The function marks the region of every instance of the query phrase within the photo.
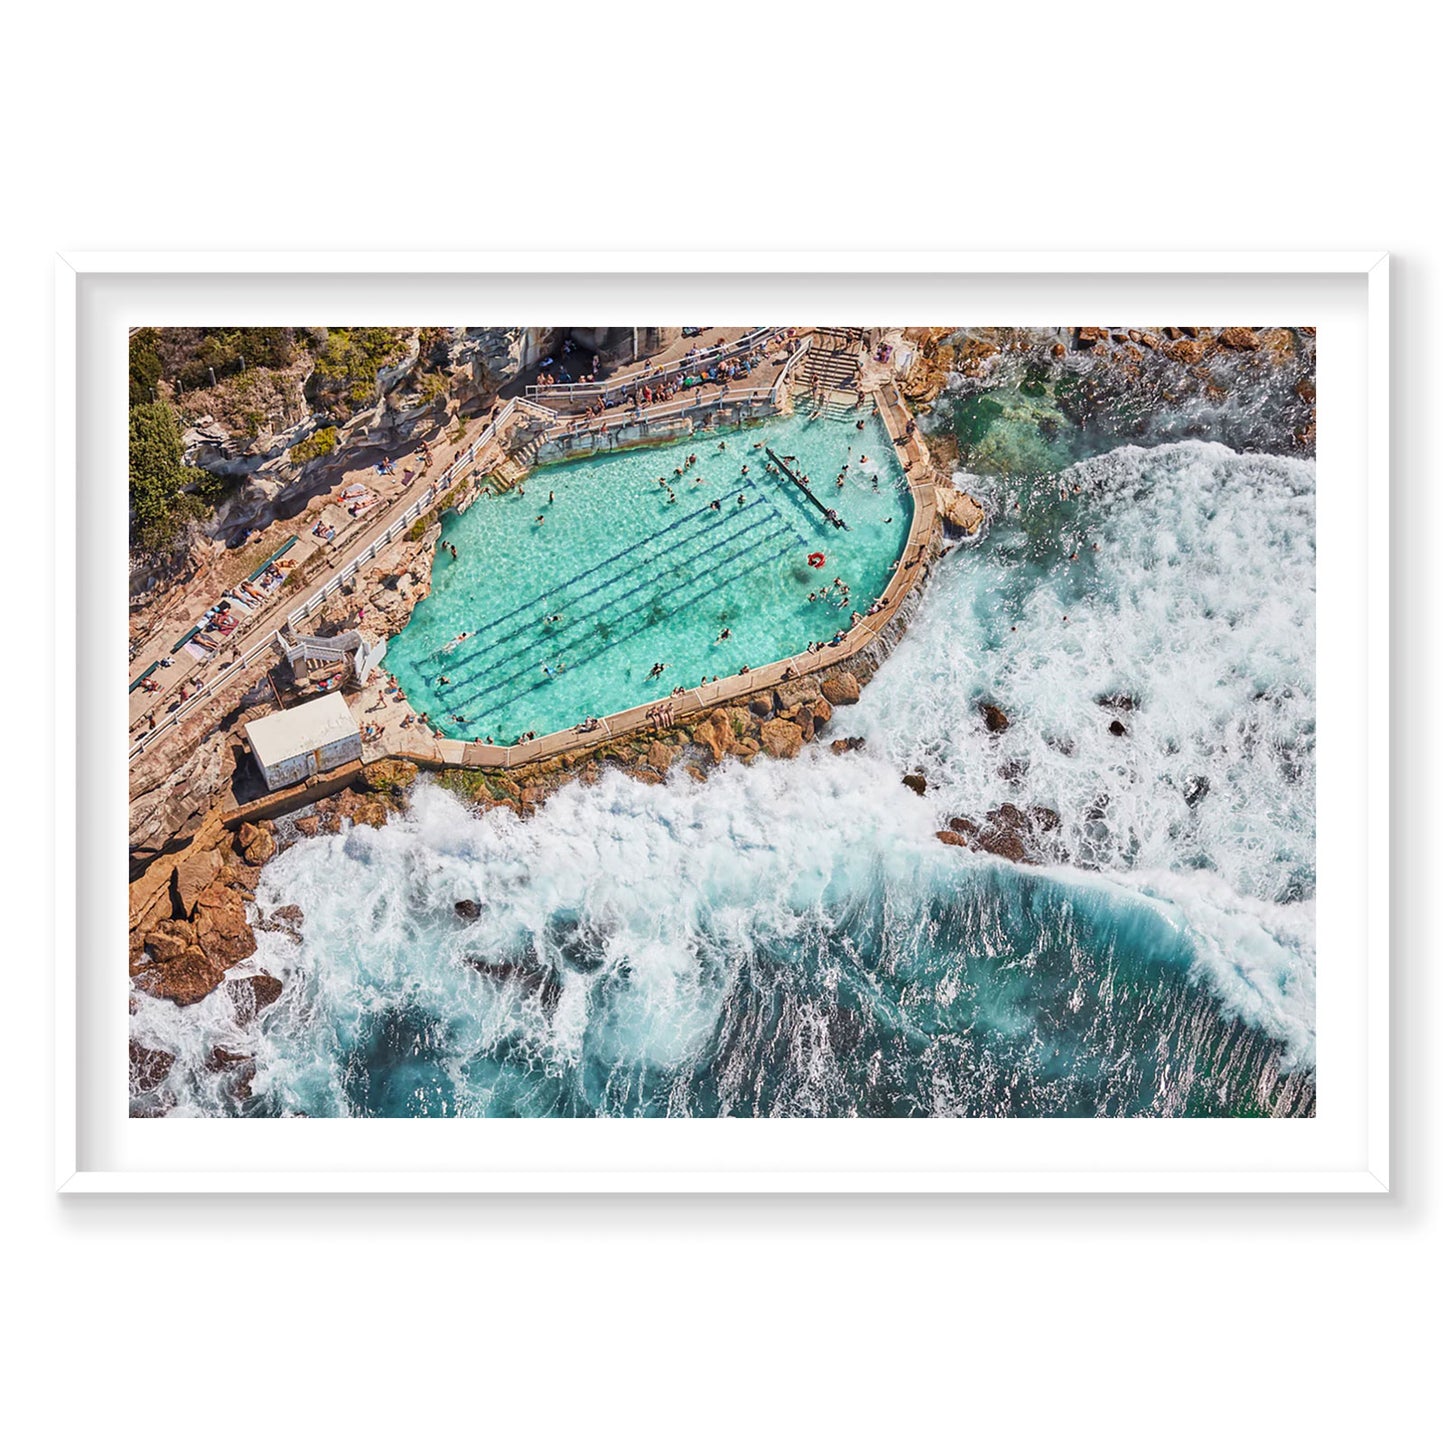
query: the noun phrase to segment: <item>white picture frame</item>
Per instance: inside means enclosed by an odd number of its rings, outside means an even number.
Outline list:
[[[1386,253],[147,253],[65,253],[55,263],[55,492],[56,768],[55,1185],[62,1192],[534,1191],[801,1192],[1387,1192],[1389,1187],[1389,263]],[[124,342],[126,325],[327,319],[481,323],[572,319],[597,324],[672,313],[686,298],[724,323],[755,314],[790,322],[874,316],[907,324],[1074,324],[1094,317],[1185,316],[1207,322],[1319,325],[1319,478],[1320,648],[1320,1084],[1315,1120],[850,1120],[662,1121],[130,1120],[125,1109],[124,1004],[116,1008],[115,959],[124,951],[124,876],[117,821],[124,819],[125,727],[112,728],[123,693],[124,545]]]

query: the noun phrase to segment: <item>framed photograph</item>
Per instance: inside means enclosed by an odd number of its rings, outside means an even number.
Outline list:
[[[68,255],[57,262],[57,632],[75,651],[59,660],[58,878],[56,1186],[65,1191],[1385,1191],[1388,1187],[1388,259],[1382,254],[137,254]]]

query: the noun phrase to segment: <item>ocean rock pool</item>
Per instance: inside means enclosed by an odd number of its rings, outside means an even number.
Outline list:
[[[675,443],[538,468],[509,493],[483,493],[464,514],[446,516],[428,595],[389,646],[386,662],[413,706],[449,737],[511,743],[524,733],[543,735],[667,696],[672,690],[800,654],[810,641],[827,641],[882,594],[905,545],[913,509],[908,484],[882,422],[794,414],[735,430],[702,430]],[[834,528],[786,476],[767,472],[766,447],[783,457],[847,526]]]

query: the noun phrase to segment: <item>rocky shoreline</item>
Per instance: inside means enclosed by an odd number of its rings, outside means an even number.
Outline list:
[[[181,850],[159,854],[130,886],[130,972],[135,989],[186,1006],[224,986],[253,1017],[279,996],[280,982],[263,973],[228,979],[227,973],[255,954],[257,929],[298,930],[303,921],[294,905],[265,917],[254,916],[255,885],[263,864],[300,839],[341,832],[346,826],[382,826],[405,802],[423,770],[416,762],[390,756],[364,765],[354,780],[282,822],[263,818],[229,826],[225,807],[212,806]],[[731,758],[746,763],[760,755],[783,760],[795,758],[809,744],[827,740],[835,752],[854,751],[865,744],[834,726],[839,711],[853,704],[905,630],[919,599],[916,586],[881,635],[845,662],[757,692],[677,726],[648,728],[513,770],[427,767],[426,774],[480,810],[504,807],[529,817],[552,793],[575,780],[593,785],[609,767],[650,784],[662,784],[677,766],[699,782]],[[941,532],[935,532],[925,562],[925,573],[944,547]]]
[[[187,1006],[224,986],[236,1009],[254,1016],[276,1001],[281,982],[261,972],[227,977],[255,953],[255,930],[301,928],[299,909],[256,918],[254,888],[260,869],[282,846],[353,825],[381,826],[405,801],[421,770],[415,762],[391,757],[367,764],[356,780],[277,827],[265,819],[229,827],[220,802],[235,766],[234,732],[261,703],[260,684],[229,697],[222,725],[202,718],[132,769],[132,857],[146,865],[131,887],[130,970],[136,989]],[[840,754],[865,745],[844,728],[845,713],[895,644],[918,604],[915,586],[884,635],[845,663],[748,695],[677,726],[645,729],[511,771],[422,765],[431,777],[481,810],[502,806],[526,817],[574,779],[591,785],[610,767],[650,784],[662,784],[677,768],[699,781],[732,758],[745,763],[760,755],[786,761],[821,741]],[[1086,381],[1086,394],[1099,406],[1121,389],[1153,394],[1163,384],[1218,390],[1219,365],[1269,368],[1287,383],[1296,369],[1313,374],[1313,329],[1164,327],[1145,331],[1078,326],[1064,340],[1055,333],[926,329],[906,333],[918,352],[900,390],[924,415],[946,395],[984,385],[1004,367],[1048,367]],[[429,587],[436,534],[400,539],[337,599],[338,614],[320,624],[341,626],[361,605],[388,636],[400,631]],[[1005,803],[981,817],[940,818],[938,841],[1022,863],[1061,861],[1061,818],[1050,808]],[[986,519],[979,504],[946,481],[960,455],[953,427],[922,428],[936,474],[941,524],[929,540],[924,575],[945,548],[945,533],[976,535]],[[1290,383],[1304,419],[1291,432],[1298,450],[1313,449],[1314,387],[1303,379]],[[1004,732],[1009,720],[996,703],[981,705],[987,733]],[[160,1066],[142,1051],[132,1058],[133,1077],[144,1080]],[[910,772],[902,784],[926,795],[925,775]],[[1125,730],[1120,706],[1110,728]]]

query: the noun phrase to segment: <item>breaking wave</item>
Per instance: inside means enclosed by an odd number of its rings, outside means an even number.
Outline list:
[[[910,629],[855,708],[838,712],[830,733],[862,735],[865,748],[838,756],[818,745],[793,762],[730,762],[701,784],[678,769],[661,788],[615,773],[565,787],[526,821],[500,808],[479,816],[439,786],[419,785],[408,813],[385,827],[299,840],[265,867],[255,905],[262,919],[291,903],[305,914],[298,936],[262,930],[256,963],[285,980],[281,1000],[254,1021],[238,1021],[224,989],[186,1010],[137,993],[132,1034],[178,1055],[166,1085],[177,1113],[360,1115],[1059,1115],[1295,1114],[1314,1112],[1314,465],[1185,442],[1118,449],[1027,486],[967,479],[994,514],[988,534],[941,561]],[[937,841],[937,830],[979,822],[1008,803],[1059,817],[1038,840],[1043,866],[1020,865]],[[255,1057],[248,1098],[206,1063],[214,1048]],[[899,785],[904,770],[926,776],[923,796]],[[989,730],[981,705],[1001,709],[1008,726]]]

